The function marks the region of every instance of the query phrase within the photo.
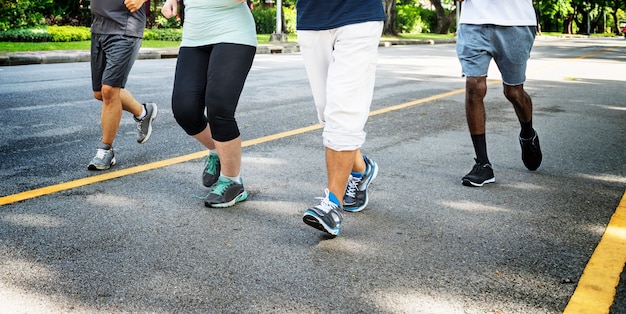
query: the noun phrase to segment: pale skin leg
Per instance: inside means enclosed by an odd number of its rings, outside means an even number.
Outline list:
[[[220,142],[213,140],[209,125],[203,131],[193,136],[200,143],[210,150],[217,149],[220,159],[221,171],[225,176],[232,177],[236,177],[240,174],[242,153],[241,144],[241,138],[240,136],[232,140],[225,142]]]
[[[134,98],[131,93],[126,90],[119,87],[114,87],[107,85],[102,85],[102,91],[95,91],[93,97],[103,102],[101,114],[102,143],[113,146],[113,142],[117,133],[121,119],[123,110],[131,113],[135,116],[141,115],[143,110],[143,105]]]
[[[348,151],[336,151],[326,147],[326,163],[328,182],[328,190],[338,198],[342,205],[347,182],[351,172],[353,171],[358,172],[364,172],[366,167],[366,166],[361,153],[359,149]]]

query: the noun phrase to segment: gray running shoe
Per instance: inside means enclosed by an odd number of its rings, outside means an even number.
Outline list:
[[[209,153],[205,159],[203,175],[202,174],[203,185],[206,187],[211,187],[218,179],[221,170],[221,166],[219,156],[215,154]]]
[[[328,189],[325,189],[325,198],[321,198],[321,202],[320,204],[310,208],[305,211],[303,217],[303,222],[308,225],[317,229],[328,233],[333,236],[339,236],[341,224],[343,220],[343,215],[341,212],[341,207],[337,204],[338,200],[330,200],[331,194]]]
[[[150,138],[152,131],[152,122],[156,119],[158,111],[157,105],[153,103],[145,103],[144,106],[146,110],[146,114],[144,118],[140,120],[134,118],[137,124],[137,129],[138,133],[137,142],[141,144],[146,142]]]
[[[205,207],[224,208],[232,206],[239,202],[246,201],[248,194],[244,189],[243,185],[235,182],[223,176],[219,176],[218,181],[211,186],[211,193],[205,198]]]
[[[350,212],[357,212],[362,210],[368,205],[368,187],[376,177],[378,172],[378,164],[364,155],[363,158],[366,165],[366,169],[364,174],[354,172],[350,175],[344,196],[343,209]]]
[[[113,150],[110,146],[105,144],[101,144],[96,153],[95,157],[91,161],[88,166],[88,170],[107,170],[116,163]]]

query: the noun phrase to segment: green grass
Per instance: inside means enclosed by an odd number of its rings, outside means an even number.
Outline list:
[[[63,50],[90,50],[90,41],[80,41],[78,42],[0,42],[0,52],[17,52],[40,51]],[[175,48],[179,46],[181,42],[174,41],[144,40],[142,43],[142,47],[147,48]],[[265,44],[269,43],[270,35],[268,34],[258,34],[257,37],[259,44]],[[288,34],[287,38],[289,43],[297,43],[297,36],[294,34]]]

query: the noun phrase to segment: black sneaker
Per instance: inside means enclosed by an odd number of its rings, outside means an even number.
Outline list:
[[[138,133],[137,142],[141,144],[146,142],[150,138],[152,131],[152,123],[156,118],[158,113],[158,109],[155,103],[147,103],[142,105],[146,108],[146,114],[143,119],[139,120],[136,118],[134,118],[137,125],[137,131]]]
[[[462,184],[466,186],[471,186],[480,187],[487,183],[491,183],[495,182],[495,178],[491,164],[480,164],[476,158],[476,162],[471,171],[467,175],[462,178]]]
[[[224,208],[232,206],[239,202],[246,201],[248,194],[244,189],[243,184],[237,183],[220,175],[218,181],[211,186],[211,193],[205,198],[205,207]]]
[[[334,236],[338,236],[340,231],[341,224],[343,220],[343,215],[340,206],[337,204],[338,200],[326,189],[324,198],[321,198],[321,203],[306,210],[303,216],[303,222],[310,226]],[[329,199],[333,196],[334,200]]]
[[[535,134],[532,138],[528,139],[519,138],[520,143],[522,152],[522,160],[527,169],[531,171],[538,169],[541,164],[542,160],[542,155],[538,136],[535,130]]]
[[[202,177],[204,187],[211,187],[214,183],[218,181],[218,178],[220,174],[221,168],[220,160],[218,154],[213,154],[209,152],[209,153],[205,159],[203,174]]]
[[[351,172],[346,189],[343,201],[343,209],[352,212],[357,212],[362,210],[368,205],[368,187],[372,181],[376,178],[378,171],[378,165],[371,159],[365,156],[363,156],[366,166],[365,174]]]
[[[96,155],[93,158],[88,165],[88,170],[107,170],[112,166],[116,164],[116,162],[113,149],[109,145],[105,144],[101,144],[97,149]]]

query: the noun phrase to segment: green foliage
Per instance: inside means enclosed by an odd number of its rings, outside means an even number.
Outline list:
[[[153,28],[151,29],[146,29],[144,32],[144,39],[147,40],[175,41],[182,41],[182,29],[177,28],[165,29]]]
[[[254,8],[252,12],[256,25],[256,29],[257,33],[261,33],[268,34],[275,32],[276,24],[276,13],[275,9],[271,8]]]
[[[259,34],[270,34],[276,31],[276,8],[259,7],[255,7],[252,11],[256,26],[256,32]],[[284,21],[283,26],[286,27],[283,31],[285,33],[296,33],[296,13],[295,8],[291,7],[282,7]]]
[[[5,31],[11,28],[19,28],[30,27],[44,24],[45,22],[44,13],[49,12],[53,6],[53,0],[0,0],[0,30]]]
[[[47,32],[51,35],[52,41],[57,42],[63,42],[80,41],[89,40],[91,37],[91,33],[89,27],[83,27],[61,26],[51,26],[47,28]]]
[[[422,33],[422,24],[421,17],[419,14],[419,8],[413,5],[397,5],[396,8],[397,11],[396,16],[396,28],[398,32],[403,33]]]
[[[43,26],[39,28],[23,29],[12,29],[5,31],[0,31],[0,41],[5,42],[47,42],[52,41],[52,37]]]

